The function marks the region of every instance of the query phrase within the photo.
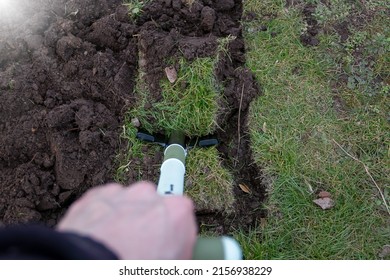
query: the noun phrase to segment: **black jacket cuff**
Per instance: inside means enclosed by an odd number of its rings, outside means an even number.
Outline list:
[[[116,255],[102,244],[90,238],[71,233],[58,232],[42,226],[30,225],[28,226],[13,226],[0,229],[0,259],[11,259],[26,260],[30,259],[41,260],[46,260],[50,259],[57,260],[113,260],[118,259]]]

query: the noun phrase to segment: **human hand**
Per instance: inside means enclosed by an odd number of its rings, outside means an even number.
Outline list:
[[[196,224],[192,201],[187,198],[179,196],[161,196],[156,193],[155,187],[152,183],[144,182],[138,182],[126,188],[118,184],[110,184],[94,188],[86,193],[72,205],[57,227],[58,231],[67,231],[87,236],[103,244],[117,254],[120,259],[190,259],[196,239]]]

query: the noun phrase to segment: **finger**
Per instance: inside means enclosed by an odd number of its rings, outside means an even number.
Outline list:
[[[129,186],[129,188],[136,189],[142,189],[144,190],[156,192],[156,184],[153,183],[149,181],[140,181],[135,183],[134,183]]]
[[[109,184],[98,186],[88,190],[81,198],[81,199],[98,198],[104,198],[109,197],[118,193],[122,191],[123,190],[123,186],[119,184],[115,183],[109,183]]]
[[[174,227],[187,229],[187,232],[191,233],[192,231],[195,237],[196,231],[196,223],[195,219],[194,206],[193,202],[189,198],[180,196],[171,196],[167,197],[164,197],[164,201],[167,213]]]
[[[142,198],[154,196],[157,196],[156,190],[156,186],[154,183],[147,181],[141,181],[131,185],[127,188],[126,189],[127,195],[130,197]]]
[[[122,191],[123,191],[123,186],[119,184],[114,183],[110,183],[110,184],[100,186],[90,189],[85,193],[76,201],[74,202],[68,210],[67,213],[70,213],[77,212],[88,206],[89,206],[91,201],[105,200],[110,198],[116,196],[116,194]]]
[[[186,215],[194,212],[194,204],[192,200],[184,196],[176,196],[174,195],[170,196],[165,196],[164,199],[169,212],[176,213],[177,213],[179,208],[180,209],[179,213],[180,212]]]

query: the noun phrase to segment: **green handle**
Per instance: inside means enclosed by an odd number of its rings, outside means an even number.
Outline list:
[[[195,260],[242,260],[243,256],[242,257],[242,252],[240,246],[237,241],[229,237],[224,236],[222,237],[198,238],[195,247],[194,247],[192,259]]]

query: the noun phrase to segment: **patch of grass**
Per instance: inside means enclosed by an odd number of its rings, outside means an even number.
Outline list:
[[[195,1],[196,0],[184,0],[184,2],[188,7],[192,7],[192,6]]]
[[[245,2],[244,7],[244,13],[251,12],[262,17],[268,18],[277,16],[281,9],[285,6],[286,2],[285,0],[263,0],[261,1],[243,1]]]
[[[343,99],[346,92],[358,95],[365,93],[339,88],[334,88],[330,81],[337,79],[339,65],[335,66],[335,61],[325,55],[332,46],[323,44],[317,48],[305,48],[300,41],[300,31],[305,27],[299,10],[291,9],[281,9],[278,13],[278,17],[269,21],[267,32],[253,32],[255,23],[246,23],[246,29],[252,32],[245,32],[248,66],[255,74],[265,94],[250,106],[250,125],[252,145],[256,162],[263,167],[266,174],[274,179],[268,190],[269,196],[265,207],[268,211],[267,221],[248,234],[238,232],[237,237],[241,242],[247,258],[258,259],[375,259],[382,246],[388,243],[390,236],[389,217],[377,189],[360,162],[356,161],[346,154],[347,152],[364,162],[380,189],[384,192],[389,189],[388,165],[389,167],[389,127],[379,103],[370,104],[360,98],[352,111],[346,111],[347,115],[341,118],[334,108],[334,95],[336,90]],[[319,190],[325,190],[331,193],[336,205],[325,212],[312,202]],[[244,5],[256,5],[257,1],[247,0]],[[345,1],[330,1],[340,3]]]
[[[321,1],[316,1],[317,6],[315,13],[315,17],[320,24],[333,24],[337,22],[341,22],[347,18],[351,13],[353,9],[353,5],[349,2],[344,0],[330,0],[325,3]]]
[[[248,232],[238,228],[234,235],[234,237],[240,245],[243,252],[246,260],[253,260],[266,259],[265,252],[263,248],[262,241],[261,228],[259,225],[257,228],[253,228]]]
[[[131,117],[128,113],[125,117],[124,125],[122,127],[122,132],[120,138],[122,142],[126,143],[126,149],[121,153],[117,155],[116,160],[116,166],[118,166],[114,175],[114,179],[116,182],[124,184],[126,181],[126,175],[129,171],[131,169],[135,168],[134,159],[143,160],[145,153],[143,148],[145,144],[143,142],[136,138],[137,128],[131,123]],[[155,153],[160,153],[162,152],[160,147],[156,145],[149,150],[151,155]],[[142,180],[141,176],[138,180]],[[141,174],[141,171],[137,172]]]
[[[139,119],[143,127],[149,131],[156,131],[163,130],[169,133],[176,130],[184,132],[188,136],[202,136],[210,134],[215,130],[218,107],[220,100],[220,89],[215,80],[214,71],[215,63],[215,59],[211,58],[200,58],[190,63],[181,58],[179,65],[178,78],[174,83],[170,83],[167,78],[161,81],[162,97],[162,101],[154,104],[150,110],[145,110],[143,104],[147,101],[148,94],[144,92],[138,92],[141,98],[140,105],[130,113]]]
[[[213,147],[205,149],[199,148],[190,150],[188,155],[187,162],[186,181],[185,186],[186,194],[193,199],[199,210],[204,209],[220,212],[231,213],[233,210],[234,197],[233,192],[233,178],[229,171],[221,165],[221,161],[217,149]]]
[[[344,43],[335,33],[319,34],[320,44],[320,50],[326,50],[318,54],[332,65],[331,67],[335,73],[331,79],[336,83],[340,84],[339,80],[344,76],[348,78],[347,88],[353,92],[354,97],[361,97],[366,96],[364,102],[376,102],[375,99],[382,96],[390,75],[390,62],[388,54],[390,50],[389,38],[390,34],[390,29],[388,26],[388,17],[379,10],[378,11],[370,10],[371,20],[360,26],[352,26],[348,27],[350,34],[348,38]]]
[[[142,0],[144,1],[136,0],[124,0],[124,4],[123,5],[127,6],[129,12],[128,13],[131,18],[136,18],[141,15],[141,14],[143,11],[143,7],[149,2],[151,2],[151,0]]]

